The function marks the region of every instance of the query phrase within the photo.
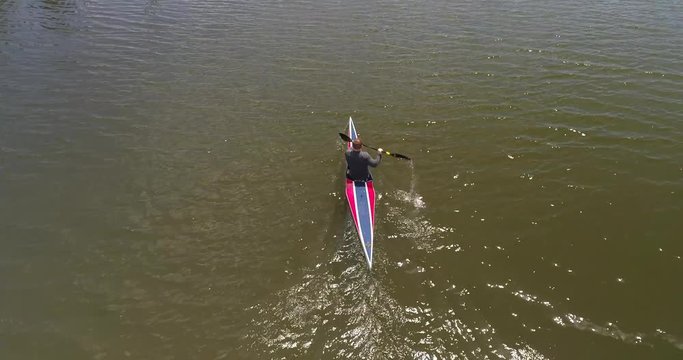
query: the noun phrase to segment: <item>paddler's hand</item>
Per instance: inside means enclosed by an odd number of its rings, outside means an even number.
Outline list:
[[[377,150],[379,155],[381,155],[383,153],[383,149],[381,148],[380,148]]]

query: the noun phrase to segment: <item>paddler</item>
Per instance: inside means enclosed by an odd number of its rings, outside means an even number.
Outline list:
[[[348,179],[355,181],[366,181],[370,179],[370,172],[368,167],[377,167],[381,161],[383,149],[381,148],[377,149],[378,153],[378,157],[374,159],[366,152],[362,150],[363,144],[360,138],[356,138],[352,143],[352,147],[346,151],[345,156],[347,163],[347,170],[346,175]]]

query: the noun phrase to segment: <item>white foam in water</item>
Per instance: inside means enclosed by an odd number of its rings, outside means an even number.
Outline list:
[[[425,203],[423,199],[419,194],[412,192],[408,192],[401,190],[396,190],[396,198],[404,202],[412,204],[416,208],[420,209],[426,207]]]
[[[406,192],[401,190],[397,191],[397,198],[405,202],[411,203],[416,209],[420,209],[426,206],[425,202],[423,201],[423,197],[415,192],[416,182],[416,178],[414,170],[414,165],[412,161],[409,162],[410,165],[411,175],[410,191]]]
[[[413,162],[410,163],[411,175],[410,191],[397,190],[387,195],[391,199],[396,200],[402,203],[412,204],[412,208],[397,204],[392,206],[390,202],[385,202],[388,206],[386,219],[396,225],[397,229],[397,233],[388,236],[391,239],[409,239],[415,242],[416,248],[428,252],[432,252],[438,250],[450,250],[459,251],[459,246],[455,244],[455,248],[442,246],[444,245],[439,242],[451,233],[455,232],[453,228],[433,225],[429,220],[419,213],[419,210],[425,208],[426,204],[423,199],[415,190],[417,181],[414,173]],[[403,265],[399,263],[399,268]]]

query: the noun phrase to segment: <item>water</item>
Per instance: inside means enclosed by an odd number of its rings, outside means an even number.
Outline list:
[[[276,359],[280,358],[369,359],[670,359],[683,357],[682,264],[683,160],[683,7],[679,1],[289,1],[154,1],[4,0],[0,10],[0,359]],[[387,157],[374,173],[378,194],[374,267],[368,272],[342,196],[343,164],[337,135],[350,115],[367,143],[413,157],[413,163]]]

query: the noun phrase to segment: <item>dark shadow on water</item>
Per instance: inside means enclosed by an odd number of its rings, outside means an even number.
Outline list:
[[[85,11],[87,2],[72,0],[43,0],[27,5],[27,13],[17,13],[17,16],[27,16],[27,19],[16,19],[31,22],[36,22],[44,29],[58,31],[73,31],[78,30],[79,24],[83,19],[80,14]]]
[[[152,15],[156,14],[159,11],[161,7],[158,0],[148,0],[145,6],[145,14]]]
[[[78,7],[78,2],[73,0],[43,0],[38,2],[36,6],[42,9],[48,10],[54,13],[75,13]]]

